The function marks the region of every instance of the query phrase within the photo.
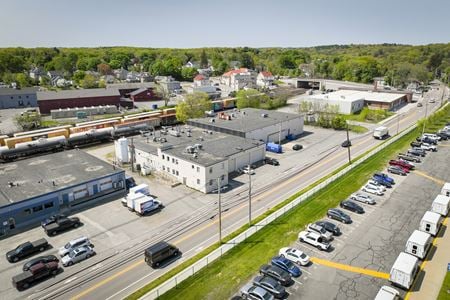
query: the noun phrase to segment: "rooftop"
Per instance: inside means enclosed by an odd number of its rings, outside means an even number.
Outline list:
[[[414,232],[413,232],[408,240],[408,241],[412,241],[417,243],[421,245],[426,245],[431,236],[427,233],[419,230],[414,230]]]
[[[230,120],[221,119],[217,116],[213,118],[203,118],[192,119],[187,121],[187,124],[203,128],[205,127],[212,128],[216,131],[231,130],[236,132],[245,133],[277,124],[281,122],[295,119],[301,117],[301,115],[281,112],[272,110],[268,110],[249,108],[239,110],[237,109],[225,112],[225,114],[231,117]],[[211,120],[214,119],[214,122]]]
[[[0,95],[17,95],[30,94],[34,94],[40,89],[36,87],[28,87],[26,88],[17,89],[11,88],[0,88]]]
[[[4,164],[0,164],[0,207],[6,205],[42,195],[83,183],[92,180],[117,173],[124,172],[120,169],[115,169],[109,164],[88,154],[81,150],[70,150],[26,159]]]
[[[405,94],[399,93],[393,93],[370,91],[362,91],[346,89],[342,89],[335,92],[325,94],[313,95],[308,98],[326,100],[346,101],[350,102],[362,99],[368,101],[372,101],[390,103],[400,98],[405,96]]]
[[[116,83],[108,84],[106,85],[106,89],[131,89],[150,88],[155,88],[155,83],[151,82],[145,82],[141,83]]]
[[[395,262],[392,268],[394,268],[403,272],[410,274],[416,267],[418,259],[416,257],[406,253],[402,252],[401,252]]]
[[[56,100],[62,99],[81,98],[98,97],[113,96],[120,96],[120,95],[117,89],[112,89],[98,88],[96,89],[89,89],[69,90],[38,92],[37,93],[37,97],[38,101],[47,100]]]

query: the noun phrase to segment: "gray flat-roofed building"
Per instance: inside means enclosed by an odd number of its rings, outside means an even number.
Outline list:
[[[73,211],[85,206],[92,205],[100,200],[119,198],[125,193],[125,172],[80,150],[71,150],[17,161],[0,165],[0,237],[10,235],[36,225],[44,219],[56,213],[64,213],[69,214]]]
[[[17,89],[13,88],[0,88],[0,109],[16,108],[33,107],[37,107],[37,94],[38,88],[34,87]]]
[[[257,140],[265,142],[272,142],[300,135],[303,131],[304,119],[303,115],[258,109],[246,108],[245,109],[229,111],[217,114],[217,116],[213,117],[193,119],[186,121],[189,125],[214,131],[221,132],[245,138]]]

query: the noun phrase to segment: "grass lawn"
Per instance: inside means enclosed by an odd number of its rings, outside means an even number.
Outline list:
[[[373,110],[366,107],[363,110],[357,113],[349,115],[341,115],[347,120],[351,120],[361,122],[373,123],[377,123],[395,114],[395,113],[389,111],[377,109],[378,110]]]
[[[446,300],[450,299],[450,272],[447,272],[445,277],[439,294],[437,300]]]
[[[368,129],[366,127],[358,125],[349,125],[349,130],[356,133],[364,133],[368,131]]]

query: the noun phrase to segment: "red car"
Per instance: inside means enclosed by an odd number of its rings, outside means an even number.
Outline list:
[[[402,167],[403,169],[407,169],[410,170],[414,169],[414,165],[411,164],[405,161],[399,160],[390,160],[389,163],[389,165],[392,165]]]

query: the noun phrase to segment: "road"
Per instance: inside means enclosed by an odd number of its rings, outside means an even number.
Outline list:
[[[172,234],[163,231],[160,236],[177,245],[183,252],[183,257],[175,263],[158,270],[153,270],[144,263],[142,253],[145,245],[138,245],[133,249],[119,253],[107,260],[83,272],[77,273],[60,283],[38,290],[27,292],[27,299],[121,299],[150,282],[218,240],[218,221],[216,217],[210,218],[218,212],[214,203],[195,211],[192,218],[179,223],[175,222]],[[256,217],[294,193],[333,171],[347,162],[347,149],[338,148],[335,152],[318,162],[303,170],[297,170],[285,176],[274,181],[266,187],[255,190],[252,196],[252,216]],[[222,221],[223,235],[230,233],[248,222],[248,209],[246,192],[244,188],[239,195],[224,200],[224,206],[226,210],[222,215]],[[425,107],[420,108],[413,106],[411,110],[405,113],[399,118],[394,118],[383,124],[389,127],[391,133],[396,133],[397,127],[401,130],[410,126],[425,115]],[[352,158],[361,154],[381,142],[375,139],[369,133],[353,139]],[[428,114],[437,108],[438,102],[427,106]]]

